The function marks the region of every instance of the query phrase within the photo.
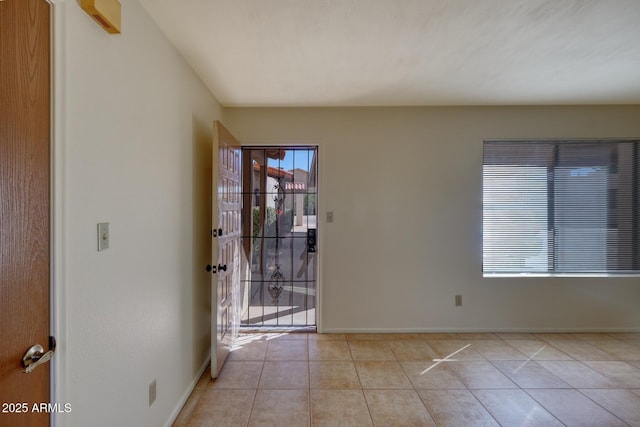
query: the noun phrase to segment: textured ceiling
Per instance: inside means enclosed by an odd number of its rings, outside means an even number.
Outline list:
[[[459,105],[624,104],[640,104],[640,0],[141,0],[144,6],[213,93],[224,106],[362,106]]]

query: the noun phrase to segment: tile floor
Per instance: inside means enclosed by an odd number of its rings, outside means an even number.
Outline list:
[[[212,381],[206,371],[175,422],[173,427],[270,426],[498,426],[640,426],[640,334],[352,334],[273,333],[241,335],[218,379]]]

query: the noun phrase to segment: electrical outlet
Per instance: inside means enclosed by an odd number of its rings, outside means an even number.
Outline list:
[[[455,295],[455,306],[462,306],[462,295]]]
[[[150,406],[155,402],[156,398],[156,388],[157,386],[156,379],[155,379],[150,383],[149,388],[149,406]]]

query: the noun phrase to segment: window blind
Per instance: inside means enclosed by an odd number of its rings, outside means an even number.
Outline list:
[[[640,203],[639,199],[640,173],[639,141],[484,141],[483,153],[483,275],[504,274],[640,274]]]

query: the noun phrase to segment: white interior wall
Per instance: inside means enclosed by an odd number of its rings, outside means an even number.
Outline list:
[[[210,276],[203,267],[210,262],[210,194],[212,121],[223,116],[220,106],[136,0],[122,1],[122,35],[109,35],[81,10],[77,1],[55,1],[55,199],[56,300],[55,327],[59,342],[55,383],[57,400],[71,405],[71,413],[55,415],[56,426],[163,426],[175,415],[210,354]],[[110,249],[98,253],[96,223],[110,222]],[[155,378],[157,382],[157,401],[150,407],[148,401],[148,387]]]
[[[202,267],[209,261],[209,209],[212,119],[220,118],[246,144],[302,143],[320,145],[321,215],[333,210],[336,222],[319,224],[322,261],[322,324],[325,331],[496,330],[621,330],[640,328],[638,279],[482,279],[480,272],[480,168],[482,139],[493,138],[640,136],[640,107],[470,108],[252,109],[222,109],[135,0],[123,1],[123,35],[107,35],[71,0],[54,1],[56,18],[55,174],[54,201],[56,332],[59,342],[55,382],[58,401],[72,404],[72,412],[55,416],[58,426],[113,425],[160,426],[169,421],[208,357],[210,333],[210,279]],[[111,248],[104,252],[96,252],[96,225],[99,221],[111,223]],[[148,407],[148,385],[157,379],[157,402]],[[454,308],[453,295],[463,294],[464,307]]]
[[[640,287],[638,278],[505,278],[483,279],[481,271],[481,181],[482,143],[484,139],[640,137],[640,106],[602,107],[395,108],[348,108],[290,109],[234,108],[225,110],[227,126],[245,144],[318,144],[320,156],[320,211],[319,240],[321,255],[321,325],[323,331],[599,331],[640,330]],[[457,293],[463,295],[463,307],[454,307],[454,297]],[[325,223],[326,211],[334,211],[334,223]]]

